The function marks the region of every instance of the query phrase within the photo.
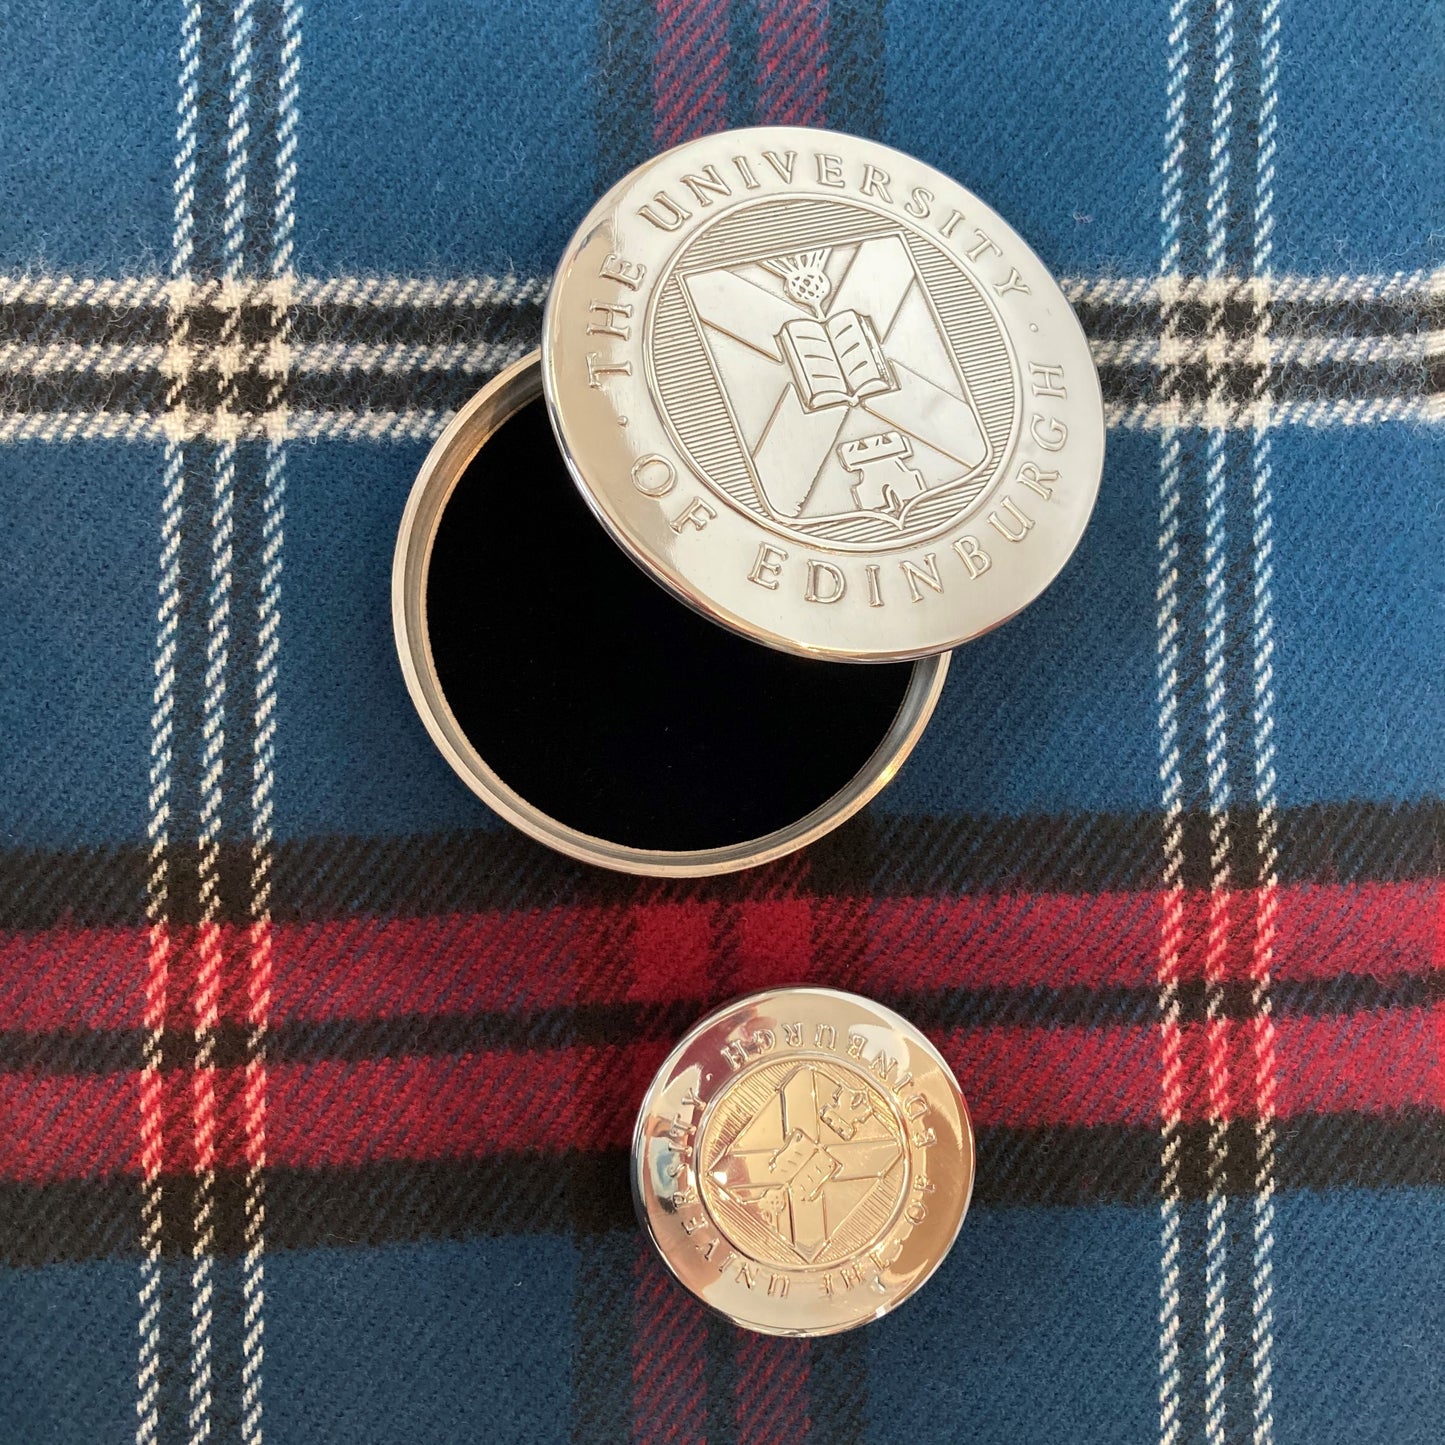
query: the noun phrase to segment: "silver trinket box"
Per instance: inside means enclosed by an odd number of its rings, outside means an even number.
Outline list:
[[[503,371],[455,417],[425,460],[402,519],[393,572],[393,620],[406,683],[428,729],[458,776],[506,820],[571,857],[630,872],[677,876],[724,872],[778,858],[840,825],[894,776],[938,703],[950,650],[1004,622],[1041,594],[1074,552],[1096,498],[1105,448],[1102,398],[1086,340],[1062,292],[1025,242],[978,198],[923,163],[873,142],[813,129],[770,127],[714,134],[657,156],[625,177],[594,206],[563,253],[546,308],[541,352]]]

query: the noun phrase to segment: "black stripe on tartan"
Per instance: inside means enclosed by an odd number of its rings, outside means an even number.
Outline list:
[[[504,344],[535,344],[541,333],[543,300],[532,299],[471,304],[453,300],[431,304],[403,303],[385,305],[331,302],[293,308],[291,338],[295,344],[323,344],[421,346]]]
[[[1291,360],[1271,368],[1269,394],[1274,402],[1360,402],[1381,397],[1411,397],[1427,395],[1439,384],[1435,364],[1420,357],[1386,360],[1329,360],[1310,365]],[[1175,368],[1168,383],[1154,364],[1122,365],[1106,363],[1097,368],[1106,403],[1176,401],[1187,405],[1218,401],[1240,409],[1255,401],[1255,368],[1235,362],[1217,370],[1202,361],[1190,361]]]
[[[395,299],[299,301],[290,306],[291,335],[296,343],[439,345],[540,335],[542,298],[496,299],[466,301],[444,295],[433,301]],[[1400,339],[1445,329],[1445,296],[1414,290],[1401,295],[1311,300],[1270,296],[1270,334],[1273,339],[1359,341]],[[140,303],[0,301],[0,338],[40,345],[62,342],[130,346],[166,344],[171,314],[160,300]],[[1090,339],[1103,342],[1153,341],[1159,333],[1161,309],[1157,296],[1116,302],[1084,295],[1072,305]],[[1178,336],[1202,342],[1215,324],[1229,342],[1249,341],[1256,333],[1255,304],[1239,280],[1240,292],[1221,306],[1189,297],[1171,309]],[[196,343],[217,341],[228,313],[215,304],[205,282],[198,282],[199,292],[186,311]],[[242,304],[237,327],[242,344],[263,344],[272,332],[269,303],[256,294]]]
[[[789,896],[944,897],[997,890],[1081,894],[1152,889],[1158,885],[1161,821],[1157,815],[1098,814],[1012,818],[904,817],[864,812],[793,859],[724,878],[663,882],[625,877],[573,863],[513,830],[499,827],[392,838],[322,837],[279,843],[275,851],[273,917],[283,923],[362,917],[422,916],[525,907],[696,900],[727,903],[777,896],[781,885]],[[1433,799],[1396,805],[1352,802],[1308,805],[1278,812],[1281,885],[1430,881],[1441,873],[1445,806]],[[0,931],[144,926],[146,849],[138,846],[61,851],[0,849]],[[1184,817],[1187,855],[1186,887],[1208,886],[1199,846],[1208,842],[1208,818],[1196,812]],[[1237,847],[1252,847],[1256,814],[1243,806],[1230,814]],[[173,921],[195,922],[193,892],[175,892]]]
[[[538,298],[470,303],[450,298],[432,303],[337,301],[293,305],[289,310],[292,343],[303,346],[370,347],[529,346],[540,336],[543,302]],[[1270,335],[1275,342],[1295,340],[1399,341],[1445,328],[1445,302],[1416,297],[1348,302],[1270,302]],[[14,302],[0,305],[0,337],[41,347],[61,343],[127,346],[166,345],[172,316],[164,305],[49,305]],[[1158,301],[1113,304],[1082,301],[1074,303],[1087,334],[1096,342],[1153,342],[1161,323]],[[218,344],[230,313],[203,299],[185,308],[189,339],[198,350],[197,364],[206,365],[207,349]],[[271,305],[259,297],[242,305],[234,323],[242,346],[264,347],[275,330]],[[1231,344],[1251,341],[1258,331],[1254,302],[1242,299],[1223,306],[1222,338]],[[1203,347],[1214,308],[1187,301],[1173,309],[1178,337]],[[1431,390],[1441,389],[1440,359],[1384,363]],[[1373,363],[1336,361],[1288,364],[1294,390],[1307,386],[1309,375],[1332,367],[1348,374]],[[34,378],[22,368],[1,374],[0,395],[15,410]],[[1114,390],[1156,369],[1151,359],[1132,366],[1105,366],[1105,373],[1117,373]],[[1230,373],[1252,374],[1249,361],[1230,361]],[[150,367],[116,372],[116,379],[145,376]],[[1198,390],[1185,367],[1185,385]],[[63,374],[72,380],[87,373],[79,370]]]
[[[187,444],[180,456],[184,478],[178,545],[179,587],[172,663],[174,668],[166,892],[165,916],[198,908],[200,881],[198,840],[201,822],[209,596],[212,585],[215,449],[200,442]],[[223,7],[201,5],[197,12],[198,40],[190,245],[185,274],[202,281],[219,277],[224,264],[225,165],[229,102],[230,17]],[[185,1261],[195,1242],[195,1180],[185,1177],[163,1193],[163,1225],[177,1242],[163,1263],[159,1327],[157,1421],[159,1442],[185,1439],[189,1400],[191,1332],[195,1325],[191,1271]],[[171,384],[164,376],[140,371],[96,379],[110,382],[120,399],[132,383],[154,398],[147,408],[162,416],[171,408]],[[174,1001],[193,989],[195,957],[178,952],[172,963],[171,994]],[[192,343],[186,332],[190,319],[159,309],[168,326],[164,339]],[[152,495],[160,505],[169,479],[158,457]],[[66,396],[65,377],[46,378]],[[37,400],[44,389],[32,383],[31,396]],[[89,388],[81,383],[74,393],[83,398]],[[214,1351],[219,1340],[212,1329],[209,1344]],[[100,410],[81,400],[71,406]],[[139,1208],[131,1226],[139,1234]],[[217,1200],[218,1219],[227,1211]],[[158,504],[154,513],[158,525],[162,514]],[[189,1116],[179,1127],[192,1128]],[[223,891],[223,904],[234,905]]]
[[[568,1221],[576,1252],[573,1302],[572,1439],[575,1445],[613,1445],[620,1422],[633,1417],[632,1352],[634,1337],[635,1264],[640,1247],[625,1161],[597,1154],[569,1153],[565,1172]],[[609,976],[619,971],[631,941],[630,920],[621,920],[599,944],[597,966]],[[550,1047],[576,1041],[574,1020],[554,1016],[542,1032]]]
[[[1254,719],[1254,602],[1253,433],[1237,431],[1225,435],[1227,561],[1225,606],[1227,621],[1222,684],[1226,689],[1224,711],[1230,779],[1229,886],[1236,893],[1230,904],[1230,953],[1234,959],[1252,956],[1258,923],[1258,900],[1252,892],[1262,880],[1257,836],[1234,826],[1235,805],[1253,803],[1256,797],[1256,729]],[[1223,1408],[1227,1419],[1251,1421],[1254,1407],[1254,1203],[1250,1197],[1236,1197],[1227,1204],[1225,1218],[1228,1277],[1225,1291]],[[1258,1181],[1258,1145],[1251,1129],[1229,1140],[1227,1161],[1228,1189],[1237,1196],[1246,1196]],[[1258,1017],[1251,984],[1227,984],[1214,992],[1228,1016],[1246,1021]],[[1257,1097],[1256,1063],[1252,1054],[1230,1060],[1234,1097]],[[1284,1013],[1296,985],[1273,983],[1264,998],[1275,1017]],[[1434,978],[1419,977],[1419,998],[1428,999],[1436,992]],[[1251,367],[1247,377],[1252,395],[1259,395],[1260,371]]]
[[[540,334],[543,303],[540,297],[469,302],[452,297],[431,302],[338,300],[317,303],[295,302],[289,309],[292,343],[308,345],[435,346],[519,340],[532,342]],[[126,346],[164,345],[169,341],[172,312],[159,301],[136,305],[109,303],[52,305],[35,302],[0,303],[0,338],[39,346],[62,343]],[[235,329],[242,346],[263,346],[275,331],[271,303],[255,292],[235,312],[221,307],[209,298],[219,294],[219,284],[197,281],[198,295],[184,310],[191,342],[201,348],[218,344],[229,317],[235,317]],[[258,285],[255,276],[245,284]]]
[[[885,24],[883,0],[828,0],[826,21],[827,87],[826,109],[830,126],[847,133],[882,139],[884,130]]]
[[[862,1330],[855,1329],[839,1334],[816,1339],[811,1342],[808,1356],[811,1435],[829,1445],[856,1445],[868,1438],[869,1372],[869,1340]]]
[[[485,378],[535,342],[530,337],[510,348],[503,343],[494,363],[481,371],[419,365],[399,373],[338,369],[293,372],[288,379],[286,395],[288,407],[344,415],[376,410],[399,411],[416,408],[458,410],[479,388]],[[7,411],[39,414],[67,410],[110,415],[164,415],[172,383],[158,368],[123,373],[81,372],[0,377],[0,389],[6,391]],[[179,399],[190,412],[206,414],[224,410],[240,417],[262,417],[275,410],[275,379],[263,370],[260,354],[238,374],[224,375],[212,366],[201,365],[189,373]]]
[[[1233,827],[1233,808],[1256,800],[1256,768],[1254,594],[1257,541],[1254,525],[1254,435],[1237,431],[1225,437],[1226,482],[1225,501],[1229,541],[1226,597],[1227,629],[1225,664],[1227,750],[1231,780],[1230,885],[1235,890],[1257,888],[1262,872],[1257,835]],[[1228,218],[1227,256],[1238,273],[1247,274],[1254,264],[1256,176],[1262,74],[1260,49],[1262,24],[1258,16],[1245,14],[1235,32],[1232,143],[1234,162]],[[1232,1199],[1226,1212],[1229,1277],[1225,1295],[1223,1407],[1227,1418],[1240,1423],[1253,1419],[1255,1381],[1253,1200]],[[1230,1191],[1241,1196],[1258,1180],[1259,1149],[1252,1130],[1238,1131],[1246,1136],[1228,1139],[1228,1169]],[[1229,371],[1228,388],[1244,390],[1250,400],[1275,397],[1284,369],[1247,362]],[[1235,956],[1253,948],[1258,924],[1257,900],[1247,893],[1232,903],[1231,930]],[[1254,297],[1246,299],[1240,321],[1244,335],[1261,336],[1266,315]],[[1243,1004],[1232,1016],[1250,1020],[1252,988],[1219,989],[1224,1006]],[[1279,987],[1272,985],[1264,1005],[1278,1013],[1285,1007]],[[1225,327],[1235,320],[1233,307],[1216,314]],[[1230,1067],[1253,1071],[1254,1061],[1235,1060]]]
[[[713,996],[661,1005],[595,1004],[479,1014],[410,1015],[320,1022],[291,1020],[271,1025],[267,1035],[267,1058],[271,1065],[371,1061],[402,1057],[451,1057],[486,1052],[551,1050],[571,1045],[606,1046],[627,1042],[669,1042],[737,989],[727,983],[724,957]],[[880,1001],[932,1032],[994,1027],[1104,1028],[1152,1023],[1157,1009],[1157,988],[1064,986],[872,992]],[[1274,1017],[1327,1017],[1430,1008],[1445,1001],[1445,972],[1384,975],[1354,974],[1307,980],[1275,981],[1270,990]],[[141,1029],[0,1030],[0,1071],[60,1075],[107,1075],[140,1069],[145,1035]],[[214,1033],[214,1063],[217,1068],[241,1068],[247,1061],[247,1027],[224,1021]],[[182,1030],[165,1035],[163,1069],[167,1072],[195,1067],[194,1035]],[[1235,980],[1222,987],[1222,1017],[1242,1022],[1252,1018],[1251,983]],[[1197,979],[1179,985],[1181,1023],[1201,1023],[1206,1017],[1205,986]],[[833,981],[849,987],[853,974],[836,930],[829,933],[827,957]],[[1236,929],[1252,927],[1252,918],[1236,915]]]
[[[26,341],[38,346],[59,343],[129,345],[165,345],[170,336],[170,314],[163,304],[132,305],[117,303],[62,304],[10,301],[0,303],[0,337],[10,341]]]
[[[1207,468],[1209,448],[1220,438],[1193,428],[1178,436],[1176,611],[1178,658],[1175,681],[1177,770],[1183,806],[1193,815],[1206,815],[1206,828],[1192,830],[1182,839],[1181,860],[1199,888],[1215,885],[1218,819],[1207,816],[1212,801],[1217,802],[1206,757],[1207,701],[1218,687],[1206,677],[1206,649],[1210,642],[1206,548],[1210,545]],[[1209,214],[1211,117],[1216,71],[1209,14],[1183,17],[1187,24],[1188,68],[1183,87],[1182,148],[1177,173],[1181,207],[1172,240],[1177,246],[1177,270],[1192,277],[1204,273],[1208,248],[1205,217]],[[1188,1435],[1203,1392],[1198,1363],[1204,1359],[1206,1237],[1196,1191],[1187,1191],[1175,1217],[1178,1230],[1177,1302],[1169,1322],[1177,1328],[1179,1403]],[[1196,351],[1163,369],[1149,363],[1100,366],[1100,381],[1106,398],[1120,397],[1142,404],[1230,401],[1228,372],[1205,363]],[[1179,1172],[1193,1175],[1196,1189],[1206,1193],[1222,1181],[1208,1178],[1214,1132],[1207,1126],[1173,1133]],[[1199,345],[1222,331],[1222,307],[1207,303],[1199,309],[1197,331],[1179,308],[1169,310],[1170,338]],[[1203,940],[1194,939],[1190,962],[1198,968],[1204,951]]]
[[[288,386],[288,405],[293,409],[343,417],[420,409],[447,412],[459,410],[491,375],[516,357],[505,347],[480,370],[421,365],[401,371],[334,369],[293,373]],[[0,414],[49,414],[68,411],[113,417],[163,415],[170,383],[158,369],[115,374],[86,372],[0,375]],[[1321,405],[1419,399],[1445,388],[1445,371],[1439,358],[1368,362],[1330,362],[1310,367],[1291,363],[1275,368],[1270,392],[1273,402]],[[1104,365],[1098,369],[1106,403],[1121,405],[1155,405],[1171,400],[1192,406],[1214,401],[1241,413],[1256,399],[1252,373],[1248,367],[1229,367],[1222,385],[1212,380],[1204,364],[1179,367],[1176,382],[1166,391],[1155,367]],[[213,370],[200,369],[189,374],[182,397],[194,423],[223,408],[240,417],[262,417],[272,410],[272,380],[257,367],[228,379]],[[532,346],[534,337],[516,343],[517,355]]]
[[[1252,268],[1255,246],[1255,207],[1259,126],[1259,98],[1261,94],[1261,25],[1255,16],[1248,11],[1239,14],[1233,41],[1233,89],[1230,119],[1232,168],[1230,180],[1231,194],[1227,223],[1226,254],[1234,271],[1247,275]]]
[[[757,111],[757,77],[759,38],[758,0],[731,0],[727,12],[728,74],[728,123],[730,128],[748,127],[760,123]]]
[[[1178,168],[1180,207],[1177,240],[1179,248],[1177,270],[1186,275],[1202,275],[1206,261],[1205,218],[1208,209],[1210,120],[1214,67],[1209,8],[1182,16],[1188,26],[1186,66],[1182,96],[1184,109],[1181,135],[1184,145]]]
[[[280,3],[268,3],[257,7],[252,45],[251,88],[251,134],[248,148],[246,254],[247,270],[256,277],[271,274],[279,171],[279,149],[277,133],[281,118],[281,77],[283,62],[285,7]]]
[[[312,347],[480,347],[519,350],[537,344],[543,303],[530,299],[479,304],[341,301],[291,307],[292,343]],[[339,352],[324,362],[331,370],[297,374],[298,406],[337,410],[407,406],[406,394],[424,391],[439,397],[438,405],[456,405],[479,385],[478,374],[455,365],[431,367],[395,353],[386,364],[403,368],[392,377],[375,361],[342,360]],[[0,374],[0,402],[8,412],[43,412],[48,410],[159,411],[169,383],[157,366],[144,365],[98,373],[87,369],[35,372],[22,366]],[[1421,395],[1445,390],[1445,359],[1421,356],[1412,358],[1289,360],[1272,368],[1271,392],[1282,400],[1358,400],[1365,396]],[[258,296],[233,313],[203,302],[185,310],[188,343],[195,349],[186,405],[204,410],[216,404],[215,350],[228,326],[251,353],[235,383],[235,410],[248,415],[267,409],[263,350],[276,329],[271,304]],[[0,335],[42,346],[61,342],[164,346],[172,319],[163,305],[129,307],[0,305]],[[1445,304],[1403,298],[1395,301],[1298,303],[1271,302],[1271,335],[1275,341],[1325,337],[1397,340],[1445,326]],[[1259,316],[1247,296],[1219,308],[1189,301],[1174,309],[1177,336],[1202,348],[1215,325],[1226,342],[1247,343],[1257,335]],[[1159,305],[1151,301],[1122,306],[1079,303],[1080,318],[1094,340],[1152,341],[1160,324]],[[1165,400],[1158,365],[1148,357],[1133,363],[1107,362],[1099,369],[1106,396],[1112,402]],[[1201,355],[1187,358],[1172,374],[1180,401],[1209,399],[1211,371]],[[1235,358],[1223,367],[1222,400],[1241,404],[1253,398],[1256,368],[1247,358]]]
[[[738,1438],[739,1383],[738,1328],[730,1320],[710,1308],[704,1315],[703,1363],[707,1445],[736,1445]]]
[[[655,37],[655,8],[628,0],[599,0],[594,48],[594,134],[596,138],[595,189],[598,195],[654,153],[653,132]]]
[[[189,270],[196,277],[219,277],[224,265],[223,218],[225,213],[227,141],[229,102],[229,67],[231,51],[231,15],[228,6],[202,4],[199,8],[199,57],[194,157],[195,193],[191,208],[193,220],[193,250]]]
[[[1230,884],[1234,889],[1256,888],[1261,880],[1257,805],[1255,695],[1255,582],[1253,433],[1233,432],[1225,436],[1227,562],[1225,580],[1226,642],[1221,680],[1226,692],[1223,700],[1230,782]],[[1236,936],[1254,927],[1243,906],[1233,926]],[[1249,383],[1257,395],[1259,378],[1256,372]],[[1244,816],[1236,823],[1236,812]]]
[[[473,1160],[373,1162],[346,1168],[268,1168],[268,1251],[482,1237],[573,1236],[581,1259],[609,1236],[634,1253],[642,1239],[635,1222],[626,1152],[517,1153]],[[977,1130],[979,1159],[974,1208],[1121,1205],[1150,1209],[1158,1205],[1159,1134],[1156,1128],[1111,1126],[1008,1129],[984,1126]],[[1314,1115],[1276,1121],[1279,1188],[1283,1191],[1445,1189],[1445,1114],[1409,1108],[1387,1116],[1348,1114]],[[139,1180],[132,1175],[38,1184],[0,1180],[0,1263],[15,1267],[138,1256]],[[235,1171],[218,1173],[219,1253],[241,1254],[244,1179]],[[1186,1200],[1204,1199],[1205,1125],[1188,1123],[1181,1131],[1185,1166],[1181,1181]],[[1254,1123],[1240,1120],[1230,1124],[1230,1157],[1253,1158]],[[167,1178],[168,1222],[187,1218],[185,1183]],[[189,1227],[168,1232],[164,1248],[176,1259],[189,1257]],[[604,1268],[606,1291],[630,1293],[631,1263],[622,1277]],[[1251,1197],[1252,1181],[1241,1179],[1232,1185],[1242,1199]]]

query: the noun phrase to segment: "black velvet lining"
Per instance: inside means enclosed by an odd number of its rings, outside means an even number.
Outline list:
[[[440,686],[459,724],[481,757],[522,797],[561,823],[616,843],[650,849],[697,850],[748,841],[793,823],[830,798],[857,774],[887,732],[903,699],[913,665],[854,665],[797,659],[730,633],[673,599],[614,544],[578,494],[561,460],[541,401],[523,408],[494,434],[460,480],[437,526],[427,586],[429,640]]]

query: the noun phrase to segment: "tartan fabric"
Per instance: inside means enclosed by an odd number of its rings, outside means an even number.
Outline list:
[[[1189,0],[966,13],[942,0],[528,0],[516,5],[85,4],[7,10],[0,62],[0,470],[8,506],[0,563],[0,1440],[821,1441],[1429,1441],[1445,1411],[1445,1066],[1439,937],[1441,340],[1439,30],[1423,0],[1368,16],[1347,5]],[[594,195],[657,147],[754,120],[831,125],[901,145],[961,179],[1011,219],[1062,278],[1096,350],[1112,432],[1097,515],[1065,575],[1029,612],[958,654],[938,716],[897,783],[841,832],[765,870],[694,884],[622,879],[570,864],[500,826],[449,773],[411,710],[391,648],[386,581],[397,519],[427,442],[486,377],[536,343],[549,266]],[[959,1073],[980,1133],[979,1189],[960,1243],[921,1296],[868,1330],[816,1342],[761,1340],[710,1316],[674,1286],[633,1225],[624,1159],[636,1102],[671,1041],[709,1007],[745,990],[804,980],[863,991],[926,1026]]]

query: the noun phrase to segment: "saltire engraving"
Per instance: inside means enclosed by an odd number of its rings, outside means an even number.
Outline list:
[[[899,532],[907,531],[912,505],[928,491],[956,490],[973,479],[990,456],[989,442],[904,236],[898,233],[686,273],[680,280],[727,398],[765,506],[773,516],[815,525],[887,518]],[[845,535],[835,524],[828,535]]]
[[[752,1259],[793,1266],[858,1253],[886,1225],[902,1184],[904,1146],[898,1123],[856,1070],[805,1064],[793,1069],[765,1068],[734,1084],[703,1147],[702,1186],[711,1214]]]

